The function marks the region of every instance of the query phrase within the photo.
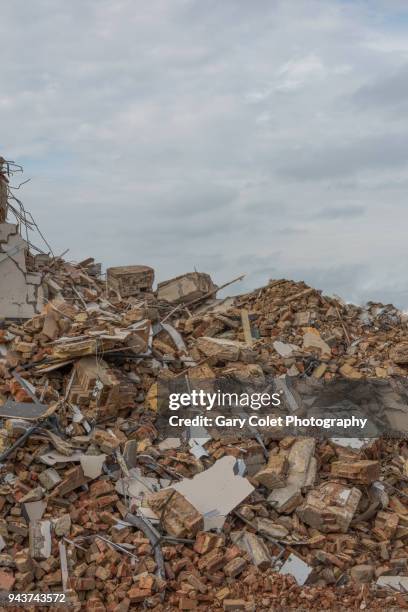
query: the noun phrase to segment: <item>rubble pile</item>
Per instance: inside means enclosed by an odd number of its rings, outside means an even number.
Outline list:
[[[257,384],[271,377],[295,377],[319,380],[405,377],[408,365],[408,319],[393,306],[371,303],[362,309],[300,283],[276,279],[260,290],[234,298],[216,299],[217,287],[209,276],[195,272],[159,284],[158,291],[153,290],[154,271],[146,265],[107,269],[106,280],[92,258],[74,265],[60,258],[40,255],[27,261],[32,271],[41,275],[44,298],[43,310],[28,320],[5,318],[0,322],[0,591],[66,592],[77,610],[241,610],[334,609],[341,601],[341,609],[408,608],[408,444],[405,440],[377,439],[345,443],[339,440],[304,437],[241,437],[238,431],[196,439],[165,438],[157,427],[159,382],[180,377],[209,382],[221,374],[246,384]]]

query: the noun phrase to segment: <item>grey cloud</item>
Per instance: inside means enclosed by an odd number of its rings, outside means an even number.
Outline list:
[[[348,205],[343,206],[327,207],[322,209],[315,214],[315,218],[318,219],[336,220],[341,219],[348,219],[362,216],[366,210],[364,206],[358,205]]]
[[[408,107],[408,64],[406,64],[390,74],[382,75],[371,83],[365,84],[358,88],[352,96],[352,101],[363,111],[370,109],[398,110],[405,111]]]
[[[307,269],[303,268],[301,271],[301,276],[298,276],[299,281],[302,277],[306,282],[311,285],[321,289],[327,294],[331,294],[335,293],[341,295],[347,296],[354,301],[358,301],[358,294],[355,288],[356,283],[362,283],[369,273],[369,269],[367,265],[357,263],[346,265],[337,265],[325,267],[311,267]]]
[[[357,174],[362,171],[397,169],[406,164],[408,160],[408,133],[405,129],[403,132],[385,133],[381,135],[368,135],[362,138],[357,138],[347,143],[335,143],[316,147],[304,148],[300,151],[285,152],[288,161],[277,170],[283,177],[302,181],[325,180]]]
[[[400,280],[406,271],[395,263],[405,259],[406,187],[408,180],[408,129],[402,112],[405,87],[398,79],[405,72],[403,53],[387,50],[395,45],[395,23],[406,5],[380,0],[368,9],[365,3],[265,0],[254,3],[239,1],[159,0],[143,3],[130,0],[73,0],[69,3],[16,0],[3,6],[0,27],[2,50],[0,108],[2,123],[2,154],[23,164],[31,182],[18,192],[59,254],[69,247],[69,257],[77,260],[92,254],[106,266],[143,262],[156,268],[159,280],[195,267],[209,271],[220,284],[246,271],[245,281],[231,290],[250,290],[273,277],[294,276],[357,300],[371,293],[391,296],[408,305]],[[402,42],[408,27],[398,24]]]

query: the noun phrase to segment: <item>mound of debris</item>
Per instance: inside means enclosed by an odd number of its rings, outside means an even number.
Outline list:
[[[156,426],[158,381],[177,378],[210,380],[224,374],[248,383],[269,377],[318,381],[376,379],[387,381],[406,374],[408,363],[407,317],[391,305],[370,304],[365,308],[349,305],[303,284],[276,279],[260,290],[234,298],[216,299],[217,287],[208,276],[194,272],[160,284],[153,292],[154,271],[145,265],[109,269],[105,281],[92,258],[75,265],[57,257],[42,257],[30,262],[44,289],[44,307],[30,319],[2,319],[0,333],[0,493],[0,591],[66,593],[76,609],[120,611],[145,607],[154,610],[243,610],[332,609],[341,602],[341,609],[408,607],[408,443],[403,439],[344,440],[289,436],[241,436],[238,431],[196,439],[163,438]]]

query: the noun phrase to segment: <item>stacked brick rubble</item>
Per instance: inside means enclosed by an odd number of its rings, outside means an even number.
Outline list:
[[[0,452],[6,451],[33,422],[23,410],[35,405],[43,420],[25,442],[5,459],[0,471],[0,590],[67,592],[78,610],[241,610],[334,609],[341,602],[341,609],[400,609],[408,607],[405,589],[392,590],[376,585],[380,577],[408,575],[408,444],[403,440],[375,440],[357,449],[342,446],[331,440],[286,438],[242,439],[236,431],[210,439],[204,446],[207,454],[197,459],[187,443],[165,446],[157,429],[157,381],[186,375],[207,380],[222,374],[248,383],[282,375],[318,380],[379,378],[386,381],[406,374],[408,363],[407,318],[391,305],[370,304],[363,309],[326,296],[302,283],[276,279],[261,289],[234,299],[214,300],[215,286],[205,277],[196,287],[193,274],[186,282],[176,279],[174,299],[167,283],[164,300],[148,286],[124,296],[120,286],[103,282],[92,259],[74,265],[57,258],[32,262],[48,291],[43,312],[28,321],[2,321],[0,331],[0,393],[1,419]],[[205,531],[201,516],[176,494],[158,502],[156,493],[135,491],[138,480],[168,485],[204,472],[226,455],[244,460],[253,492],[228,515],[220,532]],[[144,531],[125,519],[130,514],[137,516],[140,501],[160,518],[155,527],[165,539],[155,549]],[[307,565],[308,580],[300,586],[294,575],[284,575],[280,568],[290,554]],[[156,553],[162,551],[164,574]],[[6,405],[17,411],[4,416]],[[191,297],[181,295],[187,287]]]

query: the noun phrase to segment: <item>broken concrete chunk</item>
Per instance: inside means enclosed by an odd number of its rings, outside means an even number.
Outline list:
[[[128,266],[112,267],[107,269],[107,281],[109,286],[120,294],[122,298],[145,293],[146,292],[151,292],[154,279],[154,271],[151,267],[139,265],[134,265],[132,266]]]
[[[292,356],[293,352],[299,351],[299,347],[297,345],[285,343],[280,341],[274,341],[273,343],[273,347],[278,354],[282,357],[286,358]]]
[[[208,453],[203,446],[193,439],[190,439],[189,442],[191,455],[192,453],[197,459],[201,459],[203,457],[208,456]]]
[[[352,579],[359,583],[370,583],[374,576],[374,566],[366,564],[355,565],[355,566],[351,568],[351,572],[350,572]]]
[[[44,520],[40,521],[35,521],[30,523],[29,528],[29,542],[30,554],[32,558],[37,560],[46,559],[51,556],[51,522],[48,520]]]
[[[165,301],[173,304],[186,303],[196,300],[208,294],[216,291],[217,287],[212,281],[210,275],[203,273],[194,272],[185,274],[163,282],[159,283],[157,287],[157,299]]]
[[[240,352],[245,346],[243,343],[226,339],[203,336],[197,339],[196,344],[197,348],[206,356],[215,358],[220,361],[239,361]]]
[[[132,468],[129,472],[129,477],[122,478],[117,481],[115,487],[117,492],[122,495],[133,498],[141,498],[160,489],[160,483],[156,478],[146,477],[141,474],[140,470],[136,468]]]
[[[181,442],[179,438],[169,437],[159,443],[158,447],[160,451],[163,451],[175,449],[179,448],[181,446]]]
[[[279,513],[288,514],[292,513],[303,501],[303,497],[301,491],[297,485],[288,485],[283,488],[274,489],[268,497],[267,499],[270,505]]]
[[[380,477],[380,464],[378,461],[364,460],[350,462],[346,461],[336,461],[331,464],[331,475],[336,477],[345,478],[360,484],[370,484]]]
[[[44,319],[42,334],[46,336],[50,340],[56,340],[59,334],[60,330],[58,324],[59,315],[56,310],[52,309],[51,304],[47,309]]]
[[[45,470],[39,474],[39,480],[45,489],[49,490],[53,489],[56,485],[60,483],[62,479],[56,470],[51,468]]]
[[[314,438],[303,438],[296,441],[292,446],[289,452],[288,461],[289,464],[287,480],[288,485],[295,485],[300,488],[314,485],[315,477],[316,477],[317,463],[314,457],[314,454],[316,442]]]
[[[138,440],[127,440],[124,446],[123,453],[123,458],[127,467],[127,468],[131,469],[136,467],[137,463],[137,452]]]
[[[289,533],[288,529],[287,529],[282,525],[271,520],[266,518],[257,518],[256,523],[257,531],[262,534],[266,534],[277,540],[285,538]]]
[[[268,502],[272,505],[274,509],[281,513],[290,513],[303,501],[302,492],[302,487],[309,487],[313,485],[316,476],[317,466],[317,462],[314,456],[315,442],[314,438],[302,438],[295,441],[295,443],[291,446],[288,457],[288,472],[285,487],[274,489],[268,497]]]
[[[325,533],[340,531],[346,533],[353,517],[356,511],[362,494],[357,488],[350,488],[341,484],[332,482],[328,482],[322,484],[309,492],[303,505],[296,510],[301,520],[308,525]]]
[[[231,541],[238,546],[242,550],[248,553],[253,564],[260,568],[258,569],[264,570],[271,566],[271,558],[268,550],[262,539],[252,533],[244,531],[245,532],[231,532]]]
[[[45,511],[47,504],[45,500],[38,500],[40,501],[26,502],[21,504],[22,508],[22,513],[23,515],[29,523],[32,522],[41,520]]]
[[[384,575],[379,577],[376,582],[377,586],[384,587],[389,587],[392,589],[405,593],[408,591],[408,576],[392,575],[387,575],[389,576]]]
[[[389,505],[390,499],[388,494],[383,483],[379,481],[376,481],[372,483],[369,491],[370,497],[379,502],[381,508],[384,509]],[[395,502],[395,497],[394,500]]]
[[[305,584],[308,578],[311,573],[313,568],[310,566],[297,556],[291,553],[279,571],[280,574],[285,575],[292,575],[295,579],[298,585],[301,586]]]
[[[105,453],[100,455],[83,455],[80,460],[80,463],[85,477],[90,479],[94,479],[100,476],[102,472],[102,469],[106,459]]]
[[[60,536],[68,535],[70,531],[71,527],[71,519],[70,514],[65,514],[51,521],[54,529],[55,535]]]
[[[331,355],[331,349],[329,345],[322,339],[319,333],[310,332],[306,332],[303,337],[303,349],[307,350],[311,350],[315,349],[319,352],[321,356],[330,357]]]
[[[271,490],[285,486],[285,485],[289,464],[287,456],[282,454],[270,454],[267,466],[260,470],[255,476],[256,481],[260,484]]]

